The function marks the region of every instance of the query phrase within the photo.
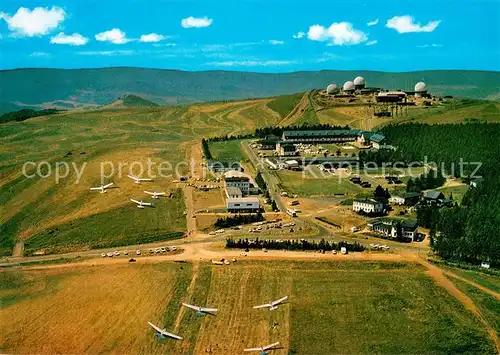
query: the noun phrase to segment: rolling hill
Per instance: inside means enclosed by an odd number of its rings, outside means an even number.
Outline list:
[[[335,71],[297,72],[278,74],[273,74],[227,71],[211,71],[189,72],[184,71],[123,67],[63,70],[59,69],[20,69],[0,71],[0,113],[26,108],[40,109],[47,108],[90,108],[108,104],[128,94],[138,95],[157,104],[172,105],[215,100],[232,100],[267,97],[306,91],[315,88],[321,88],[332,82],[341,83],[358,75],[364,76],[370,86],[389,88],[412,89],[415,83],[422,80],[426,82],[430,91],[437,94],[487,99],[498,99],[500,90],[500,72],[451,70],[447,71],[428,71],[397,73],[390,73],[371,71]]]

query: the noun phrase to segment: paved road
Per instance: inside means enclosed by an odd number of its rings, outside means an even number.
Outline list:
[[[247,156],[248,156],[256,171],[260,171],[263,178],[267,185],[271,198],[276,202],[277,206],[282,212],[286,212],[287,208],[285,204],[281,199],[280,194],[281,192],[278,186],[279,183],[276,177],[271,173],[267,167],[262,161],[256,154],[253,149],[249,148],[248,141],[242,141],[241,144]]]

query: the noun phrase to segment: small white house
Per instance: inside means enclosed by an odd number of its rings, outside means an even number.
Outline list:
[[[485,261],[484,260],[481,264],[481,267],[487,269],[491,268],[490,267],[490,263]]]
[[[358,212],[362,211],[366,213],[376,213],[383,212],[384,208],[384,204],[381,202],[377,201],[373,199],[368,199],[366,200],[355,200],[353,203],[353,210],[354,212]]]
[[[226,207],[228,211],[232,213],[249,212],[258,212],[260,209],[260,203],[258,198],[254,197],[246,197],[242,198],[228,198],[226,201]]]
[[[392,204],[399,205],[404,205],[405,201],[405,198],[401,196],[394,196],[394,195],[389,198],[389,202]]]
[[[294,160],[286,160],[285,163],[288,169],[298,168],[299,166],[299,162],[297,160],[293,159]]]

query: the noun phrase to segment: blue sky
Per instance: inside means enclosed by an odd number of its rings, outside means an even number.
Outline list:
[[[188,70],[212,70],[217,69],[268,72],[283,72],[326,69],[404,71],[435,69],[459,69],[500,70],[500,0],[457,0],[386,1],[372,0],[317,1],[295,0],[214,1],[80,0],[27,1],[19,0],[2,0],[0,4],[0,69],[31,67],[80,68],[116,66],[133,66]]]

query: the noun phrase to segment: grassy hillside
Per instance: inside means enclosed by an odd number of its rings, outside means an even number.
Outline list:
[[[192,146],[200,142],[201,138],[232,133],[249,133],[258,127],[275,125],[280,118],[266,106],[269,100],[248,101],[175,107],[116,108],[99,110],[62,112],[55,115],[33,118],[20,122],[3,123],[0,132],[0,255],[10,254],[16,242],[22,240],[28,252],[92,248],[101,245],[113,245],[138,242],[171,237],[173,233],[185,231],[184,201],[181,197],[159,200],[153,209],[138,210],[130,201],[130,197],[147,201],[149,197],[143,193],[145,187],[133,183],[126,175],[131,164],[137,161],[147,168],[148,158],[157,165],[164,161],[174,165],[185,160]],[[175,191],[177,174],[185,175],[188,167],[180,165],[179,170],[167,171],[167,176],[156,179],[146,187],[157,191]],[[47,161],[53,173],[47,178],[27,178],[22,175],[22,166],[27,161]],[[103,171],[110,177],[105,180],[116,184],[105,194],[88,190],[90,186],[100,186],[101,163],[113,162],[114,172],[106,164]],[[54,173],[56,162],[70,164],[71,171],[57,183]],[[84,170],[79,181],[73,166]],[[49,172],[46,166],[39,170],[44,174]],[[29,167],[28,174],[36,172],[35,167]],[[118,165],[123,164],[121,173]]]
[[[123,99],[123,106],[126,107],[155,107],[160,105],[136,95],[130,94],[131,95],[126,95]]]
[[[304,94],[302,93],[298,93],[296,94],[288,95],[284,95],[280,96],[268,103],[268,107],[277,112],[284,119],[295,107],[299,102]]]
[[[322,88],[333,82],[340,84],[359,75],[365,77],[368,85],[387,88],[412,89],[416,82],[423,80],[428,84],[428,88],[432,93],[479,98],[498,98],[500,76],[500,72],[472,71],[428,71],[401,73],[389,73],[370,71],[334,71],[298,72],[278,74],[220,71],[190,72],[140,68],[118,67],[114,68],[65,70],[55,69],[21,69],[0,71],[0,91],[2,95],[0,102],[0,112],[12,111],[17,108],[85,107],[95,105],[103,105],[113,101],[117,98],[132,93],[161,104],[176,104],[216,100],[241,99],[256,97],[266,97],[306,91],[315,88]]]

